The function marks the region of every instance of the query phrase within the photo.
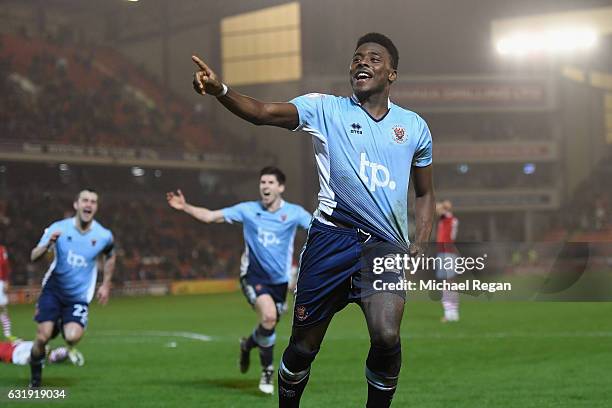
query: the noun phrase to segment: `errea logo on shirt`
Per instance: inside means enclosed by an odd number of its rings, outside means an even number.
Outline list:
[[[353,134],[363,134],[362,127],[359,123],[352,123],[350,133]]]
[[[371,192],[376,191],[377,186],[382,188],[387,187],[394,191],[396,187],[396,182],[390,179],[390,171],[383,165],[368,161],[365,151],[360,154],[360,163],[359,176]],[[369,175],[367,174],[369,169]]]

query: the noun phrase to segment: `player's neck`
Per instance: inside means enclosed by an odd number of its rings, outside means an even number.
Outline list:
[[[280,208],[282,203],[282,198],[279,198],[275,200],[268,205],[263,204],[264,208],[266,208],[266,210],[270,212],[274,212]]]
[[[90,228],[93,222],[93,220],[89,222],[84,222],[77,217],[79,216],[77,216],[74,221],[75,225],[79,231],[84,232],[88,231]]]
[[[389,93],[388,89],[384,91],[368,94],[363,94],[355,95],[359,101],[362,108],[368,112],[373,118],[378,119],[382,118],[387,112],[389,108]]]

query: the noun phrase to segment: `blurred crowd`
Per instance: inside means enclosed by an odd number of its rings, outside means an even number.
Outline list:
[[[612,177],[612,148],[610,148],[606,156],[596,167],[591,175],[578,186],[568,203],[557,213],[555,222],[556,229],[569,234],[596,232],[605,233],[598,239],[605,239],[604,235],[608,233],[608,239],[612,241],[612,185],[609,181]]]
[[[572,200],[567,207],[563,211],[563,226],[570,231],[600,231],[612,229],[611,204],[612,200],[612,188],[608,178],[612,175],[612,171],[607,178],[594,177],[583,183],[577,190]],[[571,213],[573,216],[566,216]]]
[[[174,97],[159,90],[157,84],[142,77],[139,71],[117,54],[90,49],[86,52],[74,47],[48,44],[41,40],[23,38],[7,35],[0,35],[0,91],[3,96],[0,100],[0,140],[15,142],[53,142],[88,146],[167,148],[186,151],[215,150],[212,138],[202,118],[203,112],[181,103]]]

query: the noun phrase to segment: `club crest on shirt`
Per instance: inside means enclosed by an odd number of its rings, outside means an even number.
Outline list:
[[[287,219],[287,214],[282,214],[280,217],[282,222],[285,222]]]
[[[399,144],[403,144],[407,139],[405,130],[402,126],[396,125],[392,127],[393,131],[393,137],[395,142]]]
[[[91,241],[92,246],[95,246],[97,242],[97,240],[93,239]]]

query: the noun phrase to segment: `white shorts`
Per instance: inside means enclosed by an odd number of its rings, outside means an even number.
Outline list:
[[[5,292],[5,288],[4,281],[1,281],[0,279],[0,307],[5,306],[8,304],[8,296]]]
[[[13,351],[12,360],[13,364],[20,365],[28,365],[30,358],[31,350],[33,346],[33,341],[20,341],[17,345]]]

